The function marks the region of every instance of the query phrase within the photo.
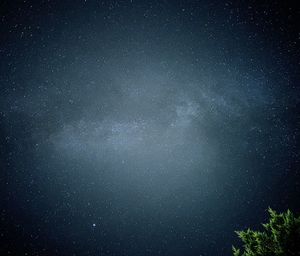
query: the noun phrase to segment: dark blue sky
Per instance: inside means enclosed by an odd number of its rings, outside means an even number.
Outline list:
[[[279,211],[290,209],[299,213],[300,180],[299,175],[299,29],[296,22],[300,10],[290,1],[146,1],[2,1],[0,5],[0,171],[1,198],[0,255],[122,255],[126,256],[181,255],[231,255],[231,244],[239,244],[234,231],[249,227],[256,228],[268,218],[266,210],[269,206]]]

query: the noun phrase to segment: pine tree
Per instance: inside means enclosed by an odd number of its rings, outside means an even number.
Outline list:
[[[243,248],[241,249],[237,248],[233,246],[233,255],[236,256],[300,256],[300,216],[297,217],[289,210],[283,213],[278,213],[270,208],[268,210],[270,217],[269,222],[263,225],[264,230],[262,232],[258,231],[254,231],[250,229],[243,231],[238,231],[236,232],[239,237],[243,243]]]

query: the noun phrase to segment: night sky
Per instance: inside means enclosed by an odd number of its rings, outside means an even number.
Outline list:
[[[243,1],[195,0],[177,1],[173,0],[49,1],[7,1],[0,1],[0,190],[0,255],[155,256],[208,256],[231,255],[231,245],[240,245],[234,231],[250,227],[256,229],[267,219],[267,207],[282,211],[289,209],[300,213],[300,166],[299,162],[300,136],[300,74],[299,70],[300,52],[299,9],[290,1]]]

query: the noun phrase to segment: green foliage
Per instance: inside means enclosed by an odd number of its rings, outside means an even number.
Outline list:
[[[244,231],[240,231],[236,232],[239,237],[243,243],[243,248],[239,249],[233,246],[233,255],[236,256],[300,256],[300,216],[296,217],[289,209],[284,213],[278,213],[270,208],[268,209],[270,216],[269,222],[263,225],[265,231],[255,231],[248,229]]]

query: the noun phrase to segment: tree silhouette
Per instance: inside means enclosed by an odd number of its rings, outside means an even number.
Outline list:
[[[289,210],[283,213],[278,213],[270,208],[269,207],[268,211],[270,215],[269,223],[263,224],[264,231],[254,231],[250,229],[243,231],[235,231],[243,243],[243,248],[239,249],[233,246],[233,255],[236,256],[300,256],[300,216],[297,217]]]

